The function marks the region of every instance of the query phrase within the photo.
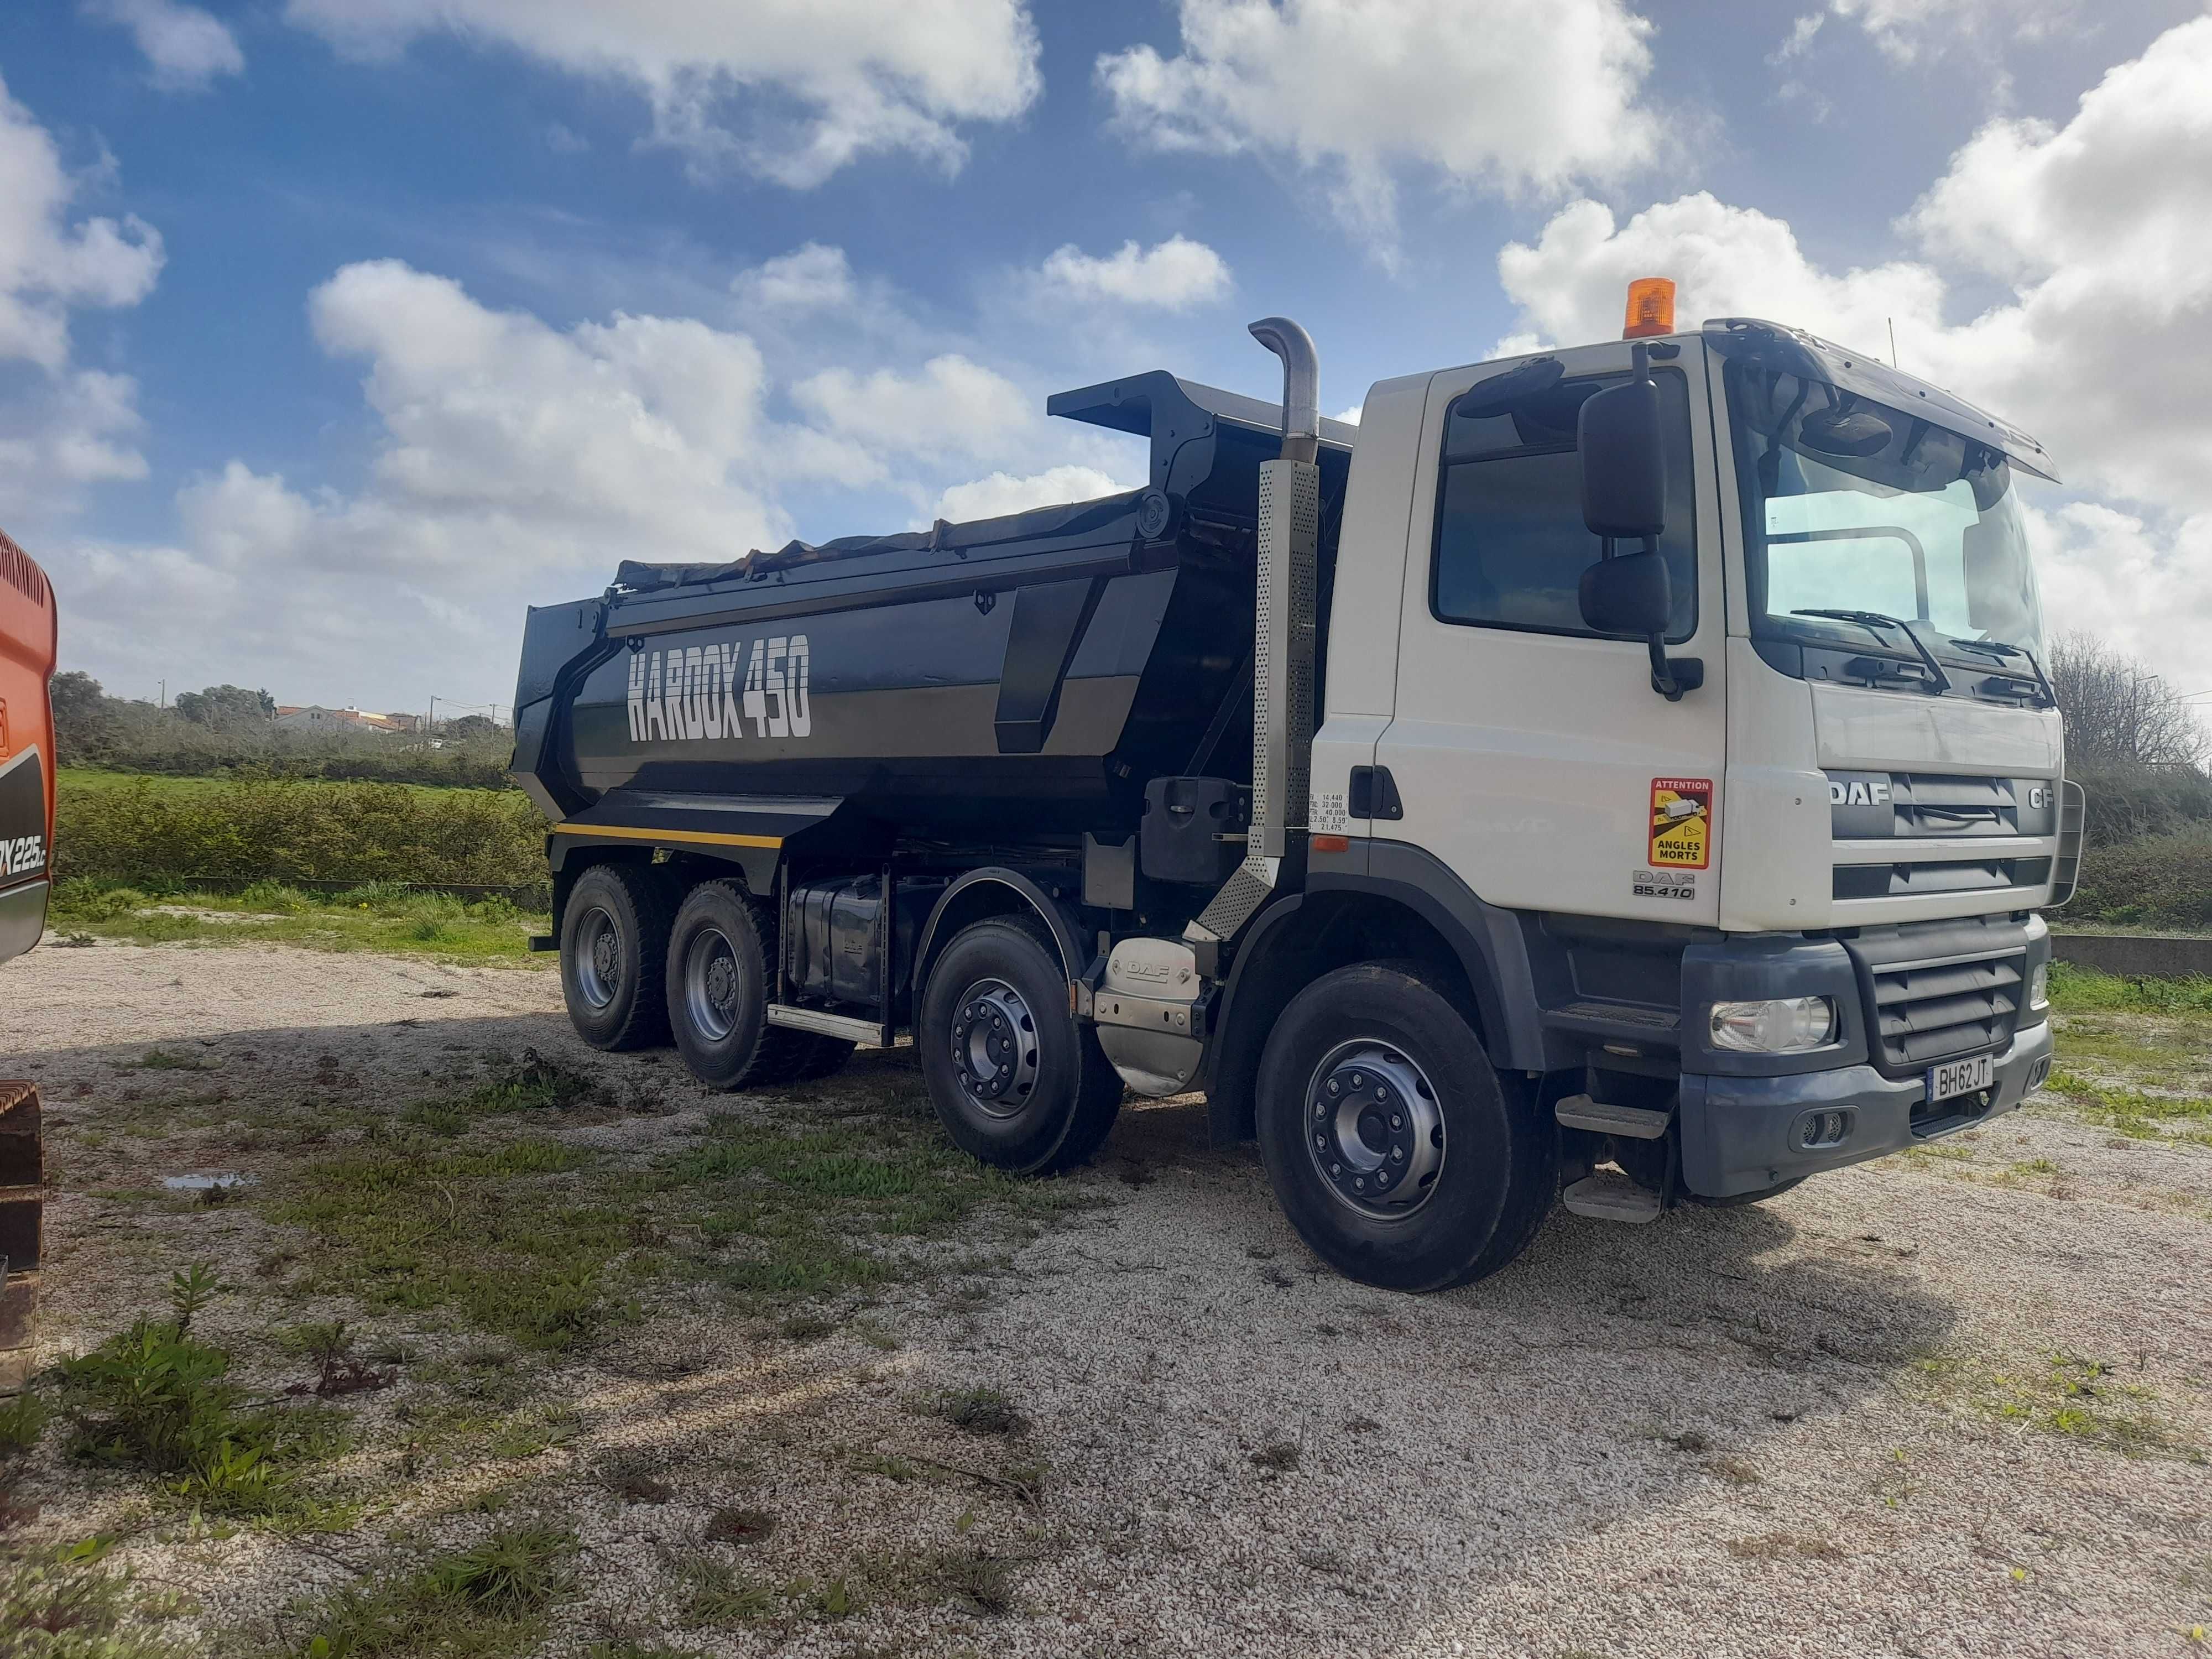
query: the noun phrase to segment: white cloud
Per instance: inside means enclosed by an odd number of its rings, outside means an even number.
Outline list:
[[[830,369],[799,382],[791,388],[793,401],[811,415],[822,432],[859,446],[871,454],[935,457],[965,455],[985,459],[1001,451],[1034,422],[1030,401],[1006,378],[955,352],[929,359],[917,375],[882,368],[864,375],[845,368]]]
[[[1034,475],[1017,477],[999,471],[976,480],[947,488],[939,497],[930,517],[958,522],[993,518],[1022,512],[1036,507],[1092,500],[1139,488],[1139,484],[1119,482],[1109,474],[1091,466],[1061,464]]]
[[[809,241],[790,253],[771,258],[738,275],[731,284],[742,307],[785,313],[842,308],[853,303],[857,291],[849,261],[842,248]]]
[[[1790,322],[1838,341],[1871,349],[1886,342],[1887,319],[1898,319],[1900,336],[1923,337],[1937,323],[1946,286],[1934,270],[1914,262],[1893,262],[1832,276],[1807,258],[1788,222],[1698,192],[1642,210],[1622,226],[1606,205],[1584,199],[1568,205],[1546,223],[1534,246],[1510,242],[1498,258],[1501,283],[1520,307],[1522,331],[1500,344],[1501,354],[1548,341],[1576,343],[1619,335],[1628,282],[1641,276],[1670,276],[1677,283],[1677,315],[1683,327],[1711,316],[1754,315]]]
[[[66,172],[52,135],[0,85],[0,367],[15,365],[0,383],[0,510],[17,524],[68,508],[84,484],[143,477],[147,465],[133,444],[141,422],[135,406],[137,385],[126,375],[76,366],[70,334],[72,311],[137,306],[156,283],[163,258],[161,235],[136,217],[70,219],[70,209],[83,183]]]
[[[2163,527],[2106,505],[2078,501],[2049,512],[2032,509],[2027,518],[2049,632],[2089,631],[2148,664],[2177,696],[2212,690],[2212,666],[2202,645],[2212,626],[2212,515],[2197,515]]]
[[[1332,418],[1342,423],[1356,426],[1360,422],[1364,404],[1355,404],[1335,414]]]
[[[1975,134],[1899,226],[1929,256],[1830,273],[1809,260],[1786,222],[1700,194],[1653,206],[1622,224],[1601,204],[1578,201],[1555,215],[1533,246],[1511,244],[1500,255],[1500,279],[1520,307],[1523,332],[1510,345],[1614,337],[1626,281],[1647,274],[1674,276],[1683,325],[1722,314],[1766,315],[1885,357],[1893,319],[1903,366],[2027,428],[2045,443],[2070,483],[2134,505],[2076,501],[2040,521],[2038,533],[2052,560],[2049,612],[2110,632],[2173,675],[2202,660],[2212,543],[2212,400],[2203,396],[2197,366],[2212,359],[2212,112],[2201,90],[2212,82],[2212,17],[2176,27],[2084,95],[2068,123],[1996,120]],[[1958,320],[1954,281],[1960,272],[2003,283],[2010,296]]]
[[[775,413],[775,388],[754,338],[688,318],[628,315],[557,328],[527,313],[490,308],[449,278],[382,259],[344,266],[313,291],[307,307],[315,340],[332,358],[358,362],[376,436],[368,476],[357,489],[309,489],[239,459],[178,491],[174,539],[146,548],[49,541],[45,551],[69,610],[64,648],[72,665],[120,675],[156,640],[172,680],[256,678],[324,701],[506,695],[521,604],[598,588],[620,557],[710,562],[781,544],[795,529],[785,494],[809,483],[869,488],[952,513],[981,514],[1114,490],[1111,475],[1084,465],[1039,466],[1051,453],[1030,400],[999,372],[955,353],[908,368],[831,368],[788,389],[799,420]],[[1002,471],[946,491],[944,482],[994,466]],[[890,527],[862,520],[835,531]]]
[[[1395,238],[1395,170],[1406,164],[1510,193],[1559,191],[1578,179],[1618,179],[1655,157],[1661,145],[1660,123],[1639,100],[1650,65],[1650,24],[1617,0],[1180,0],[1181,53],[1165,58],[1145,44],[1100,57],[1096,70],[1122,131],[1152,148],[1279,157],[1318,174],[1345,223],[1386,246]]]
[[[1047,258],[1037,276],[1044,288],[1082,300],[1181,311],[1226,296],[1233,285],[1227,264],[1212,247],[1178,234],[1146,251],[1134,240],[1125,241],[1114,254],[1100,257],[1087,255],[1073,244],[1065,245]]]
[[[1984,48],[2004,39],[2033,42],[2072,29],[2083,9],[2078,0],[1829,0],[1828,15],[1857,24],[1887,58],[1899,65],[1936,58],[1960,45]]]
[[[151,77],[158,86],[178,90],[205,90],[218,76],[242,74],[246,62],[231,29],[208,11],[177,0],[80,0],[81,9],[88,17],[127,28],[149,64]]]
[[[953,172],[965,159],[963,123],[1012,121],[1039,95],[1038,40],[1024,0],[662,0],[618,7],[597,0],[288,0],[286,16],[345,50],[370,58],[396,54],[417,37],[439,31],[508,47],[578,76],[618,82],[640,91],[651,106],[654,139],[680,149],[701,172],[732,165],[795,188],[811,187],[866,154],[903,151]]]
[[[2069,480],[2176,512],[2212,511],[2212,407],[2188,366],[2212,360],[2212,111],[2201,92],[2212,80],[2212,17],[2175,27],[2087,94],[2068,124],[1996,120],[1976,133],[1901,224],[1931,257],[1830,273],[1811,263],[1785,222],[1697,194],[1646,210],[1622,226],[1599,204],[1577,202],[1554,216],[1534,246],[1510,245],[1500,257],[1500,276],[1529,328],[1554,339],[1616,334],[1621,292],[1631,276],[1674,276],[1684,322],[1718,314],[1770,315],[1886,357],[1889,319],[1894,319],[1901,363],[2034,432]],[[1952,273],[1963,270],[2008,285],[2010,299],[1954,322]]]

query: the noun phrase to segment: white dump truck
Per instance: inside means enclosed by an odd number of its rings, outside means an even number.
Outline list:
[[[624,562],[604,595],[531,611],[517,693],[517,773],[547,815],[563,985],[577,1030],[605,1048],[673,1042],[702,1080],[734,1089],[829,1074],[860,1044],[910,1041],[947,1133],[989,1164],[1044,1175],[1091,1157],[1125,1096],[1200,1093],[1217,1142],[1256,1137],[1280,1205],[1307,1243],[1349,1276],[1412,1291],[1462,1284],[1511,1262],[1553,1206],[1634,1224],[1680,1204],[1753,1203],[1814,1175],[1984,1123],[2039,1085],[2050,1064],[2045,908],[2070,892],[2080,854],[2081,799],[2067,781],[2016,479],[2051,467],[2028,435],[1876,360],[1782,325],[1734,318],[1676,331],[1668,284],[1633,289],[1624,338],[1379,381],[1353,427],[1320,419],[1313,344],[1285,319],[1252,327],[1285,365],[1280,406],[1150,372],[1054,396],[1049,411],[1148,439],[1152,476],[1143,489],[985,521],[771,550],[707,566]]]

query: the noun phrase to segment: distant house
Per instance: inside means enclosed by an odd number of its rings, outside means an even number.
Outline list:
[[[412,716],[396,716],[367,712],[350,707],[334,708],[319,706],[278,706],[273,724],[279,730],[328,733],[349,732],[395,732],[414,729],[414,724],[400,725],[402,719],[413,722]]]

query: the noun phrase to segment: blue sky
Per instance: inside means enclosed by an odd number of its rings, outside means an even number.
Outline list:
[[[623,556],[703,557],[1082,494],[1141,476],[1133,443],[1042,419],[1047,392],[1151,366],[1260,393],[1274,378],[1243,323],[1285,311],[1316,334],[1331,413],[1380,376],[1481,359],[1509,343],[1611,335],[1626,275],[1676,274],[1687,317],[1752,311],[1875,348],[1894,318],[1902,362],[2036,430],[2070,482],[2034,497],[2050,608],[2147,656],[2185,692],[2212,688],[2212,408],[2183,368],[2212,348],[2212,21],[2161,0],[1800,0],[1795,9],[1703,0],[1169,0],[1108,6],[1019,0],[40,0],[0,17],[0,521],[53,571],[64,607],[63,658],[128,696],[231,679],[296,701],[392,708],[507,699],[523,606],[597,589]]]

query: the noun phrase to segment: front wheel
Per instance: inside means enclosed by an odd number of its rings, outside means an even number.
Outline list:
[[[931,969],[915,1038],[933,1105],[951,1139],[980,1161],[1019,1174],[1051,1174],[1086,1162],[1104,1141],[1120,1107],[1123,1086],[1091,1030],[1078,1024],[1069,1009],[1068,982],[1056,957],[1030,929],[1013,921],[988,921],[971,927],[955,938]]]
[[[1383,1288],[1425,1292],[1468,1282],[1502,1269],[1524,1249],[1549,1208],[1557,1186],[1557,1138],[1499,1080],[1467,1018],[1410,963],[1382,963],[1340,969],[1311,984],[1286,1006],[1268,1037],[1258,1079],[1260,1148],[1280,1206],[1305,1243],[1345,1276]]]

